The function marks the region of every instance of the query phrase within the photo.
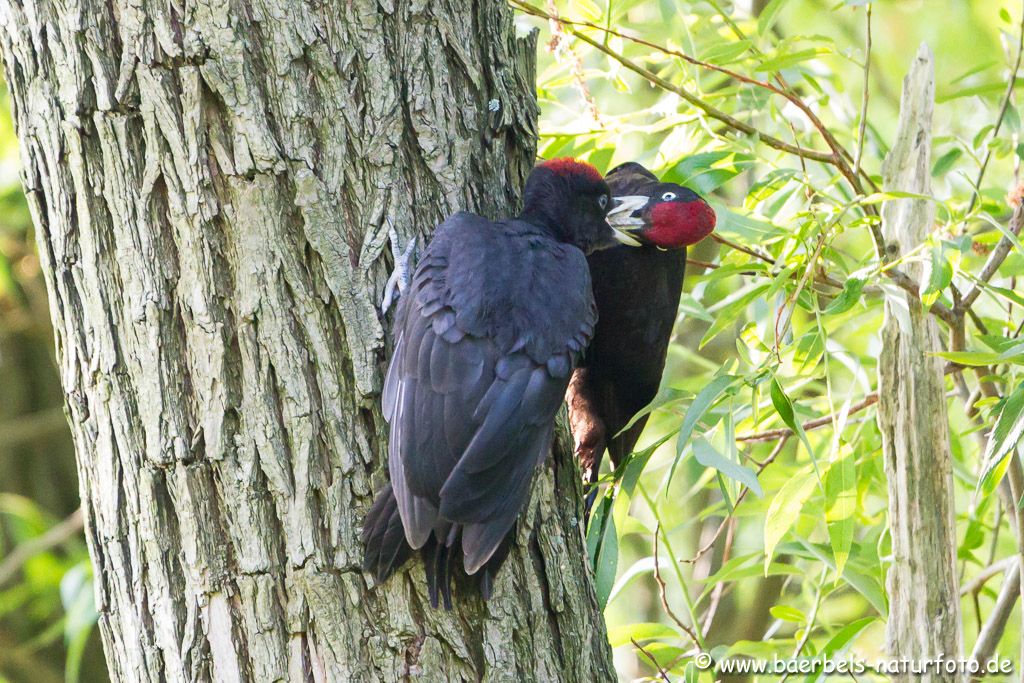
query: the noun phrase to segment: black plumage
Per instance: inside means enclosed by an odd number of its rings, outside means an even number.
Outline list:
[[[686,263],[686,246],[700,240],[715,227],[714,211],[696,193],[678,184],[664,183],[638,163],[626,163],[614,169],[605,177],[615,197],[640,196],[650,199],[636,214],[645,219],[645,226],[633,233],[646,245],[639,248],[613,248],[587,256],[599,318],[591,343],[572,379],[567,397],[577,456],[588,482],[595,482],[605,449],[616,467],[634,448],[648,420],[643,415],[626,432],[619,433],[657,394],[678,309]]]
[[[399,303],[395,321],[396,344],[383,391],[383,413],[390,424],[389,467],[392,482],[380,491],[364,523],[365,568],[382,581],[410,557],[412,547],[423,552],[432,602],[436,607],[440,596],[450,608],[450,574],[459,563],[467,574],[478,574],[484,598],[490,597],[495,573],[507,554],[518,515],[527,500],[534,472],[549,451],[556,414],[578,358],[592,335],[597,318],[585,252],[613,244],[613,232],[605,219],[610,190],[593,167],[570,160],[554,160],[532,171],[524,191],[524,210],[519,218],[494,222],[467,212],[453,215],[438,227]]]

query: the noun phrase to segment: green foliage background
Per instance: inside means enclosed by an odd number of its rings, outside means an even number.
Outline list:
[[[952,287],[967,292],[1008,224],[1020,179],[1020,118],[1009,78],[1019,58],[1021,3],[909,0],[871,3],[872,44],[862,153],[858,153],[864,98],[867,3],[814,0],[658,2],[585,0],[572,2],[530,2],[520,23],[543,31],[538,90],[542,106],[541,156],[581,155],[603,170],[637,159],[666,179],[687,184],[708,196],[720,217],[717,234],[764,257],[707,240],[691,251],[691,266],[661,396],[634,458],[609,483],[588,535],[621,676],[698,675],[691,663],[696,644],[718,656],[743,653],[762,657],[852,653],[870,662],[883,655],[888,555],[886,483],[873,405],[883,310],[879,285],[892,286],[880,268],[869,231],[883,195],[866,180],[855,189],[833,166],[777,150],[762,142],[768,135],[806,150],[829,151],[818,129],[792,102],[764,87],[686,59],[683,55],[795,93],[880,187],[881,164],[896,131],[901,81],[923,40],[935,54],[937,91],[932,178],[938,217],[930,239],[907,257],[926,263],[925,304],[952,307]],[[967,348],[948,357],[966,365],[992,366],[999,395],[978,399],[976,373],[961,373],[978,420],[970,420],[952,374],[948,379],[961,581],[966,584],[985,567],[1016,552],[1015,535],[993,492],[1007,458],[986,464],[978,437],[1001,415],[1007,427],[1022,424],[1019,405],[1023,291],[1018,285],[1024,258],[1014,237],[1013,249],[973,307],[978,320],[966,322]],[[990,612],[1001,574],[962,600],[966,653]],[[744,440],[744,436],[793,427],[818,418],[825,424],[782,439]],[[1011,617],[999,653],[1017,660],[1021,620]],[[755,129],[760,135],[740,134],[700,103]],[[1016,436],[1008,429],[999,445],[1012,454]],[[531,9],[566,20],[560,25],[530,15]]]
[[[969,290],[992,248],[1005,233],[1020,180],[1020,122],[1015,88],[1006,89],[1019,53],[1022,7],[1011,0],[890,0],[873,2],[868,105],[864,111],[867,2],[812,0],[554,0],[513,0],[522,30],[542,30],[538,90],[542,108],[541,156],[580,155],[604,170],[637,159],[667,179],[687,184],[708,196],[719,214],[718,234],[746,251],[707,240],[694,249],[663,389],[638,451],[620,473],[608,474],[588,537],[621,677],[699,677],[691,662],[696,645],[717,654],[855,654],[869,660],[882,655],[886,611],[884,579],[888,558],[886,487],[873,405],[882,318],[882,275],[869,231],[882,196],[866,179],[860,192],[829,164],[778,151],[762,142],[767,135],[805,150],[827,150],[820,134],[796,106],[769,90],[686,60],[682,54],[763,82],[786,83],[876,183],[895,130],[901,80],[922,40],[935,52],[937,79],[933,181],[938,218],[931,238],[909,257],[928,263],[927,304],[953,305],[952,289]],[[0,587],[0,681],[103,680],[81,535],[47,536],[78,507],[73,462],[52,355],[46,299],[17,173],[17,147],[4,101],[0,138],[0,558],[29,549],[32,558]],[[969,407],[957,393],[957,375],[948,377],[960,566],[965,585],[991,564],[1015,554],[1015,531],[993,493],[1007,458],[984,460],[980,437],[999,419],[998,446],[1013,454],[1021,422],[1024,296],[1018,281],[1024,257],[1015,239],[1013,249],[973,307],[978,319],[967,323],[966,355],[949,356],[966,365],[991,366],[999,396],[977,397],[978,374],[964,371]],[[1002,576],[997,574],[961,603],[967,652],[990,613]],[[1000,654],[1017,659],[1021,636],[1018,606],[1000,643]],[[745,440],[749,435],[794,427],[825,416],[824,425],[783,439]],[[694,100],[762,133],[738,134]],[[530,10],[590,24],[555,24],[530,14]],[[645,39],[655,47],[606,33],[600,26]]]

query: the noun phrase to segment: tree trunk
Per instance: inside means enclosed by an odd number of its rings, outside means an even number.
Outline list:
[[[942,349],[936,321],[924,310],[918,297],[899,290],[887,296],[882,334],[883,350],[879,359],[879,417],[889,494],[889,517],[893,562],[886,577],[890,612],[887,627],[888,650],[891,656],[924,662],[940,656],[957,660],[963,655],[956,560],[952,468],[943,364],[933,353]],[[930,156],[934,85],[933,59],[923,44],[904,82],[898,133],[883,169],[886,190],[930,195]],[[922,243],[934,226],[934,207],[929,201],[902,197],[885,202],[882,212],[882,232],[894,256],[905,254]],[[900,681],[957,681],[960,675],[932,670],[922,678],[908,673],[892,677]],[[919,282],[923,273],[920,263],[905,263],[908,273]]]
[[[405,237],[428,234],[439,220],[458,208],[496,215],[510,212],[533,159],[537,109],[533,94],[535,37],[514,38],[510,11],[501,1],[455,2],[248,0],[209,3],[0,0],[0,34],[24,165],[23,177],[47,277],[59,365],[75,442],[108,666],[115,681],[385,681],[417,676],[422,680],[607,680],[613,677],[609,646],[589,578],[578,520],[577,477],[563,438],[537,486],[517,543],[489,604],[461,590],[454,612],[430,610],[418,560],[380,587],[361,571],[360,527],[374,490],[384,481],[385,425],[378,406],[389,321],[376,312],[388,268],[388,221]]]

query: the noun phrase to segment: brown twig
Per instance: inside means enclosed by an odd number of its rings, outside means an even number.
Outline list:
[[[1018,566],[1019,562],[1017,556],[1011,556],[992,564],[986,567],[968,583],[962,586],[959,595],[964,596],[980,592],[991,578]]]
[[[710,629],[717,611],[727,582],[718,582],[715,586],[710,597],[710,602],[703,619],[701,629],[704,634],[708,633]],[[727,527],[727,531],[722,554],[721,563],[724,565],[729,559],[735,534],[736,524],[736,517],[729,517],[730,522]]]
[[[794,435],[793,429],[788,428],[780,428],[760,432],[737,435],[735,440],[750,443],[771,441]],[[872,392],[859,402],[850,407],[847,415],[852,415],[873,405],[878,402],[878,392]],[[802,424],[804,431],[808,431],[832,424],[835,416],[831,414],[807,421]]]
[[[996,121],[991,134],[991,140],[998,139],[999,134],[1014,93],[1024,53],[1024,10],[1022,10],[1022,17],[1019,29],[1019,37],[1014,66],[1007,84]],[[993,150],[990,146],[987,150],[974,185],[974,189],[966,213],[969,215],[976,205],[981,191],[981,184],[992,156]]]
[[[856,176],[860,174],[866,134],[867,113],[869,101],[870,61],[872,46],[872,5],[869,1],[866,7],[865,42],[865,48],[862,97],[858,130],[857,146],[854,161],[854,172]]]
[[[691,640],[696,647],[700,648],[700,642],[693,630],[682,621],[674,612],[669,605],[667,599],[666,584],[661,575],[659,561],[659,534],[661,530],[660,522],[655,530],[653,542],[654,577],[658,586],[660,602],[665,612],[670,618]]]
[[[686,259],[686,264],[707,269],[712,270],[719,268],[721,264],[717,264],[689,258]],[[753,275],[752,270],[749,274]]]
[[[737,119],[709,104],[681,87],[676,86],[652,72],[583,33],[571,27],[571,21],[561,18],[562,23],[570,27],[566,30],[574,36],[615,60],[625,67],[666,91],[674,93],[695,107],[734,130],[757,137],[768,146],[801,157],[828,164],[834,164],[834,154],[804,149],[762,132],[750,125]],[[511,4],[524,12],[543,19],[550,19],[547,13],[520,0],[510,0]]]
[[[681,564],[694,564],[700,560],[715,544],[723,531],[727,526],[731,517],[726,517],[721,523],[709,542],[697,550],[696,554],[690,558],[678,560]],[[758,475],[780,455],[788,439],[788,434],[781,438],[765,461],[758,463]],[[733,509],[740,504],[744,499],[749,489],[744,488],[733,505]]]
[[[816,159],[835,166],[844,176],[858,194],[863,194],[863,190],[857,177],[847,162],[849,155],[814,112],[801,97],[787,88],[780,88],[768,82],[753,78],[727,68],[700,60],[684,53],[620,31],[586,21],[558,18],[563,24],[571,26],[583,26],[605,32],[680,59],[692,65],[723,74],[737,81],[765,89],[784,98],[803,112],[811,122],[832,152],[823,159]],[[551,18],[548,14],[519,0],[510,1],[524,11],[538,17]],[[806,150],[798,144],[790,151],[800,158],[815,158],[811,155],[823,153]],[[706,113],[724,122],[730,123],[708,110],[713,108],[691,94],[695,106],[707,105]],[[569,28],[573,35],[597,47],[596,43],[577,30]],[[602,45],[599,49],[618,60],[621,56]],[[719,115],[729,116],[716,109]]]
[[[0,588],[12,577],[13,577],[26,562],[36,555],[62,544],[80,532],[83,528],[84,522],[82,509],[80,508],[38,537],[18,545],[0,564]]]
[[[1019,564],[1007,573],[995,604],[986,623],[981,630],[971,654],[971,659],[983,665],[991,658],[1003,634],[1012,611],[1019,597],[1021,582],[1021,569]]]
[[[660,677],[667,683],[670,683],[670,679],[666,671],[660,666],[655,657],[644,648],[635,638],[631,637],[630,639],[633,645],[649,660],[659,673]]]
[[[548,10],[549,24],[552,34],[552,40],[549,49],[560,62],[563,55],[578,91],[586,104],[588,110],[595,123],[599,126],[603,124],[596,102],[586,82],[582,61],[575,52],[565,34],[564,22],[558,15],[553,0],[548,0]]]
[[[956,312],[961,314],[966,311],[970,311],[971,306],[980,294],[983,286],[993,277],[1009,254],[1013,246],[1012,241],[1004,234],[991,252],[978,277],[977,280],[963,296],[959,304],[956,308]],[[1007,229],[1013,236],[1019,236],[1024,225],[1024,201],[1014,209]]]

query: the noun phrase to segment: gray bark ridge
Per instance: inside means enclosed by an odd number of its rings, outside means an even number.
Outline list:
[[[887,292],[882,333],[883,349],[879,358],[879,420],[888,486],[890,528],[893,560],[887,576],[889,607],[886,644],[890,655],[921,661],[942,657],[959,660],[963,650],[958,588],[952,470],[943,364],[933,353],[942,349],[937,325],[917,297],[900,290]],[[904,82],[897,138],[883,166],[885,190],[930,195],[930,156],[934,85],[933,57],[923,44]],[[882,204],[882,233],[894,257],[908,252],[924,241],[934,225],[934,206],[924,199],[900,198]],[[898,675],[893,680],[958,681],[960,676],[932,671],[924,676]],[[908,273],[919,282],[923,269],[919,263],[907,263]]]
[[[387,217],[405,238],[428,235],[439,220],[458,208],[493,216],[510,213],[535,153],[534,36],[516,39],[505,3],[261,0],[199,2],[0,0],[0,39],[23,161],[23,176],[48,285],[59,367],[75,442],[106,655],[114,681],[513,681],[588,681],[613,679],[610,649],[590,581],[578,519],[578,480],[563,439],[541,475],[518,540],[489,604],[468,596],[450,613],[429,609],[418,560],[380,587],[361,573],[359,531],[374,488],[383,481],[386,429],[378,395],[388,340],[377,310],[389,266]]]

